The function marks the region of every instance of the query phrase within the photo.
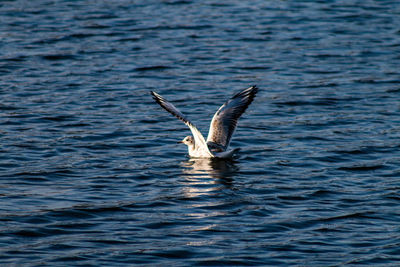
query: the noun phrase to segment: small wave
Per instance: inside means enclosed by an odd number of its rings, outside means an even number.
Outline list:
[[[41,58],[47,60],[51,61],[66,60],[73,60],[77,59],[76,55],[66,54],[48,54],[46,55],[42,55]]]
[[[15,56],[3,58],[0,60],[15,62],[22,62],[27,60],[28,58],[28,56],[22,55],[17,55]]]
[[[67,121],[75,119],[74,118],[74,117],[70,115],[58,115],[56,116],[46,116],[39,118],[42,120],[52,121],[59,122]]]
[[[162,30],[200,30],[212,28],[214,26],[205,24],[206,25],[178,25],[170,26],[172,25],[163,26],[145,27],[135,28],[129,30],[135,32],[138,31],[143,31]]]
[[[242,66],[240,67],[235,67],[235,69],[248,70],[267,70],[272,68],[269,66]]]
[[[345,166],[337,168],[340,170],[349,171],[371,171],[380,169],[385,168],[385,165],[381,164],[378,164],[374,165],[361,165]]]
[[[157,71],[169,69],[172,67],[161,65],[153,65],[155,66],[150,66],[138,67],[133,70],[136,71],[141,72],[148,71]]]
[[[192,1],[180,0],[176,0],[178,1],[169,1],[163,2],[163,4],[170,5],[183,5],[192,4]]]
[[[300,100],[294,101],[289,101],[277,102],[273,103],[276,105],[295,106],[309,106],[307,105],[316,106],[329,106],[337,104],[337,103],[335,100],[331,99],[316,99],[318,100],[304,101]]]
[[[12,111],[20,109],[19,107],[11,105],[0,104],[0,110],[7,111]]]

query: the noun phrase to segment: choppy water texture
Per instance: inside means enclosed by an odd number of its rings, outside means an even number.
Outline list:
[[[0,176],[0,263],[30,266],[118,265],[179,266],[191,265],[338,266],[347,265],[400,266],[400,1],[213,1],[0,1],[0,90],[1,94],[0,113]],[[186,147],[175,143],[190,133],[186,126],[159,107],[150,97],[149,91],[154,90],[175,103],[206,135],[212,114],[231,94],[254,84],[260,87],[259,95],[241,119],[231,146],[243,149],[232,162],[214,162],[188,159]]]

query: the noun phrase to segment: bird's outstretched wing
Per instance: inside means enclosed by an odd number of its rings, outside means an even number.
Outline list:
[[[201,133],[194,124],[189,121],[173,104],[167,101],[167,100],[157,93],[151,90],[151,94],[156,102],[163,108],[170,113],[186,124],[190,129],[193,135],[195,143],[195,149],[205,150],[206,152],[212,156],[211,152],[209,150],[205,140],[202,134]]]
[[[208,137],[206,142],[211,142],[221,147],[226,150],[229,145],[232,136],[236,128],[239,117],[244,113],[247,108],[252,102],[258,90],[257,86],[252,86],[252,87],[245,89],[240,92],[236,94],[221,106],[215,114],[211,122]]]

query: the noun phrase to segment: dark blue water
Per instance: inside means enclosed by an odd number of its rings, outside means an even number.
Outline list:
[[[399,266],[400,259],[400,1],[334,1],[118,1],[25,1],[0,1],[0,261],[1,265],[30,266],[121,266],[130,265],[167,266],[210,265],[319,266]],[[190,133],[185,125],[160,108],[151,98],[149,91],[154,90],[174,102],[206,135],[212,114],[232,93],[256,83],[261,91],[240,121],[230,147],[243,149],[232,162],[215,162],[188,159],[186,147],[175,143]]]

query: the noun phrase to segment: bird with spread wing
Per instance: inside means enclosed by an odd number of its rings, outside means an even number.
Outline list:
[[[156,92],[150,91],[155,101],[163,108],[186,124],[190,129],[193,136],[188,136],[179,142],[188,145],[189,156],[197,158],[231,158],[238,149],[228,150],[229,143],[236,128],[238,120],[252,102],[258,92],[258,88],[256,86],[252,86],[239,92],[232,97],[220,107],[212,118],[208,136],[206,141],[201,133],[193,123],[172,104]]]

